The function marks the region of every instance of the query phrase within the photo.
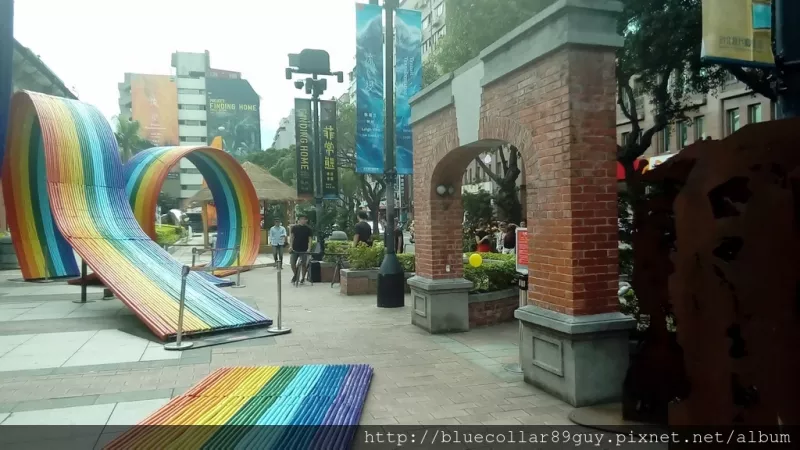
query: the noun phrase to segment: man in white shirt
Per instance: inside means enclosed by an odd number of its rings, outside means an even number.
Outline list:
[[[268,235],[268,240],[273,249],[273,256],[275,260],[275,266],[283,265],[282,259],[283,255],[283,248],[286,242],[287,233],[286,229],[282,225],[280,219],[275,219],[273,227],[270,228]]]

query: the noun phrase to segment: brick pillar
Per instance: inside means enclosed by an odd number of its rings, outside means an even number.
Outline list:
[[[529,303],[550,310],[573,315],[599,314],[618,310],[618,248],[615,119],[615,71],[613,49],[568,48],[553,58],[565,72],[560,80],[561,87],[553,91],[552,98],[540,104],[539,119],[530,121],[536,149],[534,162],[539,173],[529,178],[536,191],[528,194],[529,257]]]

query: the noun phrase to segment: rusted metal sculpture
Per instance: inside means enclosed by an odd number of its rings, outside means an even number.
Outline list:
[[[678,325],[678,342],[683,350],[684,364],[691,388],[669,410],[669,425],[800,425],[800,356],[796,348],[800,340],[800,151],[798,147],[800,119],[750,125],[722,141],[705,142],[677,156],[664,165],[664,173],[690,161],[693,167],[675,200],[676,251],[673,257],[674,271],[669,282],[669,293]],[[659,168],[652,175],[663,178]]]

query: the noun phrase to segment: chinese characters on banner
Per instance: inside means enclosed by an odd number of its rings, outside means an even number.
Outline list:
[[[335,101],[320,101],[320,130],[321,134],[323,167],[322,168],[322,191],[324,199],[332,199],[334,200],[339,198],[338,185],[337,143],[336,115],[337,111],[337,105]]]
[[[772,5],[770,0],[702,0],[702,35],[701,58],[705,61],[720,63],[733,63],[744,66],[769,67],[774,66],[774,58],[772,50]]]
[[[398,175],[409,175],[413,173],[413,142],[411,124],[411,108],[409,100],[421,90],[422,86],[422,11],[399,9],[396,12],[396,39],[395,43],[396,51],[395,81],[396,99],[396,167]]]
[[[356,67],[355,71],[356,83],[356,172],[378,174],[384,171],[384,90],[383,35],[382,8],[377,5],[356,3]]]
[[[312,197],[314,192],[313,177],[312,144],[313,140],[312,131],[312,105],[310,99],[305,99],[295,98],[296,157],[297,162],[296,177],[297,193],[298,197]]]

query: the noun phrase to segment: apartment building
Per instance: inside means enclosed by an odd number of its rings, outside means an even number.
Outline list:
[[[755,94],[733,76],[729,76],[723,85],[715,95],[697,96],[691,104],[692,108],[686,114],[689,119],[671,125],[656,135],[652,144],[643,157],[647,158],[657,156],[675,154],[693,142],[707,137],[718,139],[726,137],[745,125],[774,119],[777,115],[776,104],[765,97]],[[637,95],[636,100],[641,129],[645,130],[652,126],[653,122],[652,108],[646,96]],[[630,138],[631,126],[630,122],[618,107],[616,120],[617,130],[617,141],[620,145]]]
[[[272,144],[270,148],[277,149],[286,149],[293,145],[296,143],[295,128],[295,110],[291,109],[289,115],[281,119]]]

